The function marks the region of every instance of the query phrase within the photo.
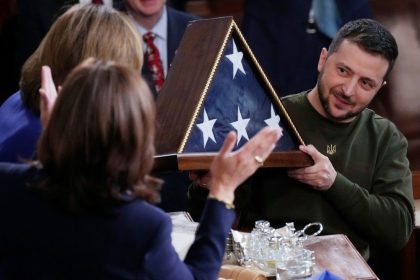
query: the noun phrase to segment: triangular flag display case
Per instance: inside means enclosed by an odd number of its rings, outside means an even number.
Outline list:
[[[234,130],[238,135],[236,150],[242,146],[264,126],[282,126],[284,135],[278,142],[274,151],[264,163],[262,167],[300,167],[312,165],[312,159],[298,150],[298,145],[304,143],[283,105],[251,51],[232,17],[208,19],[194,21],[187,27],[162,89],[157,96],[157,124],[155,170],[191,170],[208,169],[213,158],[220,148],[228,132]]]

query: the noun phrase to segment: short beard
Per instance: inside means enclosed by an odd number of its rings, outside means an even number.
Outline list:
[[[336,117],[332,115],[330,106],[328,100],[328,93],[324,93],[323,88],[323,83],[322,78],[324,73],[321,71],[318,76],[317,81],[317,86],[318,96],[321,104],[325,112],[327,119],[328,119],[334,122],[339,122],[339,123],[347,121],[355,117],[366,108],[367,107],[365,107],[360,110],[356,112],[349,112],[344,115],[345,116]]]

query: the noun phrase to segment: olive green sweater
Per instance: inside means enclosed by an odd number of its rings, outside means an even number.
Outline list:
[[[369,258],[370,248],[385,248],[391,250],[399,250],[405,245],[413,229],[414,215],[411,174],[407,157],[407,141],[393,123],[375,114],[372,110],[366,109],[351,123],[341,124],[329,121],[316,112],[307,99],[306,92],[283,98],[282,102],[306,144],[312,144],[323,154],[328,156],[338,174],[331,188],[326,191],[316,191],[309,186],[289,178],[284,169],[261,169],[237,190],[235,202],[240,220],[240,227],[252,227],[256,219],[267,219],[276,227],[284,226],[284,222],[295,222],[298,228],[310,222],[321,222],[324,226],[323,234],[346,234],[365,258]],[[193,186],[190,190],[190,198],[202,196],[204,192]]]

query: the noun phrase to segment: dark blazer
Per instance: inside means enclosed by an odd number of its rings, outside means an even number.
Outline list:
[[[3,272],[5,279],[180,279],[216,279],[223,258],[226,238],[234,218],[234,211],[226,209],[225,205],[215,200],[209,200],[194,242],[189,251],[184,262],[180,260],[171,243],[171,219],[159,209],[144,201],[135,200],[113,208],[108,211],[92,214],[72,215],[63,213],[50,205],[37,193],[27,189],[27,185],[39,181],[42,177],[42,170],[23,164],[12,164],[0,163],[0,271],[0,279]]]
[[[177,49],[180,43],[185,30],[189,22],[198,18],[189,14],[182,12],[176,10],[167,6],[168,28],[167,53],[168,51],[168,69],[175,55]],[[151,72],[145,63],[143,64],[142,73],[143,77],[146,79],[154,95],[156,96],[156,92],[153,81]]]
[[[329,46],[332,40],[319,31],[313,34],[307,33],[309,11],[311,7],[312,0],[247,0],[242,25],[242,31],[250,47],[279,96],[283,96],[300,92],[311,88],[316,84],[317,74],[317,65],[321,49]],[[343,23],[359,18],[372,17],[368,0],[335,0]]]
[[[167,212],[187,210],[187,192],[190,181],[187,174],[184,172],[177,172],[169,171],[167,172],[161,172],[153,175],[160,178],[165,181],[161,193],[162,201],[158,206]],[[168,38],[167,42],[168,58],[168,62],[169,68],[187,26],[190,21],[198,19],[198,17],[182,12],[176,10],[167,6],[166,5],[167,10],[168,24]],[[157,94],[154,85],[152,75],[145,62],[142,69],[142,75],[147,82],[152,93],[157,97]],[[123,1],[114,1],[114,7],[119,10],[124,12],[127,10]]]
[[[171,172],[160,172],[154,175],[164,180],[164,184],[161,193],[162,201],[159,205],[159,207],[168,212],[186,210],[187,206],[187,193],[190,182],[187,173],[170,171]],[[185,30],[190,21],[197,19],[197,17],[178,11],[167,6],[168,26],[168,39],[167,43],[168,55],[168,65],[170,70],[170,63],[172,62]],[[142,75],[146,78],[153,93],[156,97],[156,93],[151,73],[145,62],[142,69]]]
[[[168,68],[170,68],[170,65],[175,55],[177,49],[180,43],[185,30],[190,21],[198,19],[196,16],[183,12],[174,9],[166,5],[167,13],[168,21],[167,19],[168,29],[167,33],[168,35],[167,45],[168,59]],[[151,90],[155,97],[157,94],[155,89],[151,71],[150,71],[147,66],[144,62],[142,70],[142,75],[148,83]],[[124,0],[120,0],[118,1],[114,1],[114,8],[123,12],[127,11]]]

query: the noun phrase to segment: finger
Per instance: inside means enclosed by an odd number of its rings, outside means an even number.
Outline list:
[[[309,155],[315,160],[315,159],[319,158],[320,155],[322,155],[314,146],[310,144],[311,145],[303,146],[305,145],[300,145],[299,148],[301,151]]]
[[[302,180],[308,181],[315,180],[321,179],[320,178],[319,174],[312,173],[298,174],[289,174],[291,173],[287,174],[292,178]]]
[[[222,147],[219,152],[221,156],[223,156],[232,151],[234,147],[236,140],[236,133],[232,131],[230,132],[229,132],[225,139]]]
[[[195,181],[199,178],[197,173],[193,172],[189,172],[188,175],[189,175],[189,179],[192,181]]]
[[[255,156],[258,156],[264,159],[269,156],[269,155],[275,147],[276,144],[282,134],[282,132],[280,129],[276,128],[265,127],[258,133],[252,138],[246,146],[247,152]]]
[[[45,101],[46,97],[46,93],[45,89],[41,88],[39,90],[40,96],[43,101]]]
[[[52,77],[51,74],[51,70],[49,66],[42,66],[41,79],[41,84],[42,88],[47,89],[51,86]]]
[[[263,146],[261,151],[260,154],[264,157],[262,158],[267,158],[271,153],[275,147],[278,141],[282,136],[282,130],[277,128],[270,128],[272,129],[268,130],[263,140],[263,143],[267,144]]]
[[[204,185],[208,185],[211,179],[210,173],[208,173],[200,179],[201,183]]]
[[[319,167],[316,165],[312,165],[314,166],[305,167],[301,168],[297,168],[288,170],[288,174],[291,175],[295,175],[312,174],[317,174],[319,171]]]
[[[42,88],[40,89],[39,90],[40,96],[40,100],[41,112],[44,112],[46,114],[50,113],[48,111],[49,101],[46,90]]]

